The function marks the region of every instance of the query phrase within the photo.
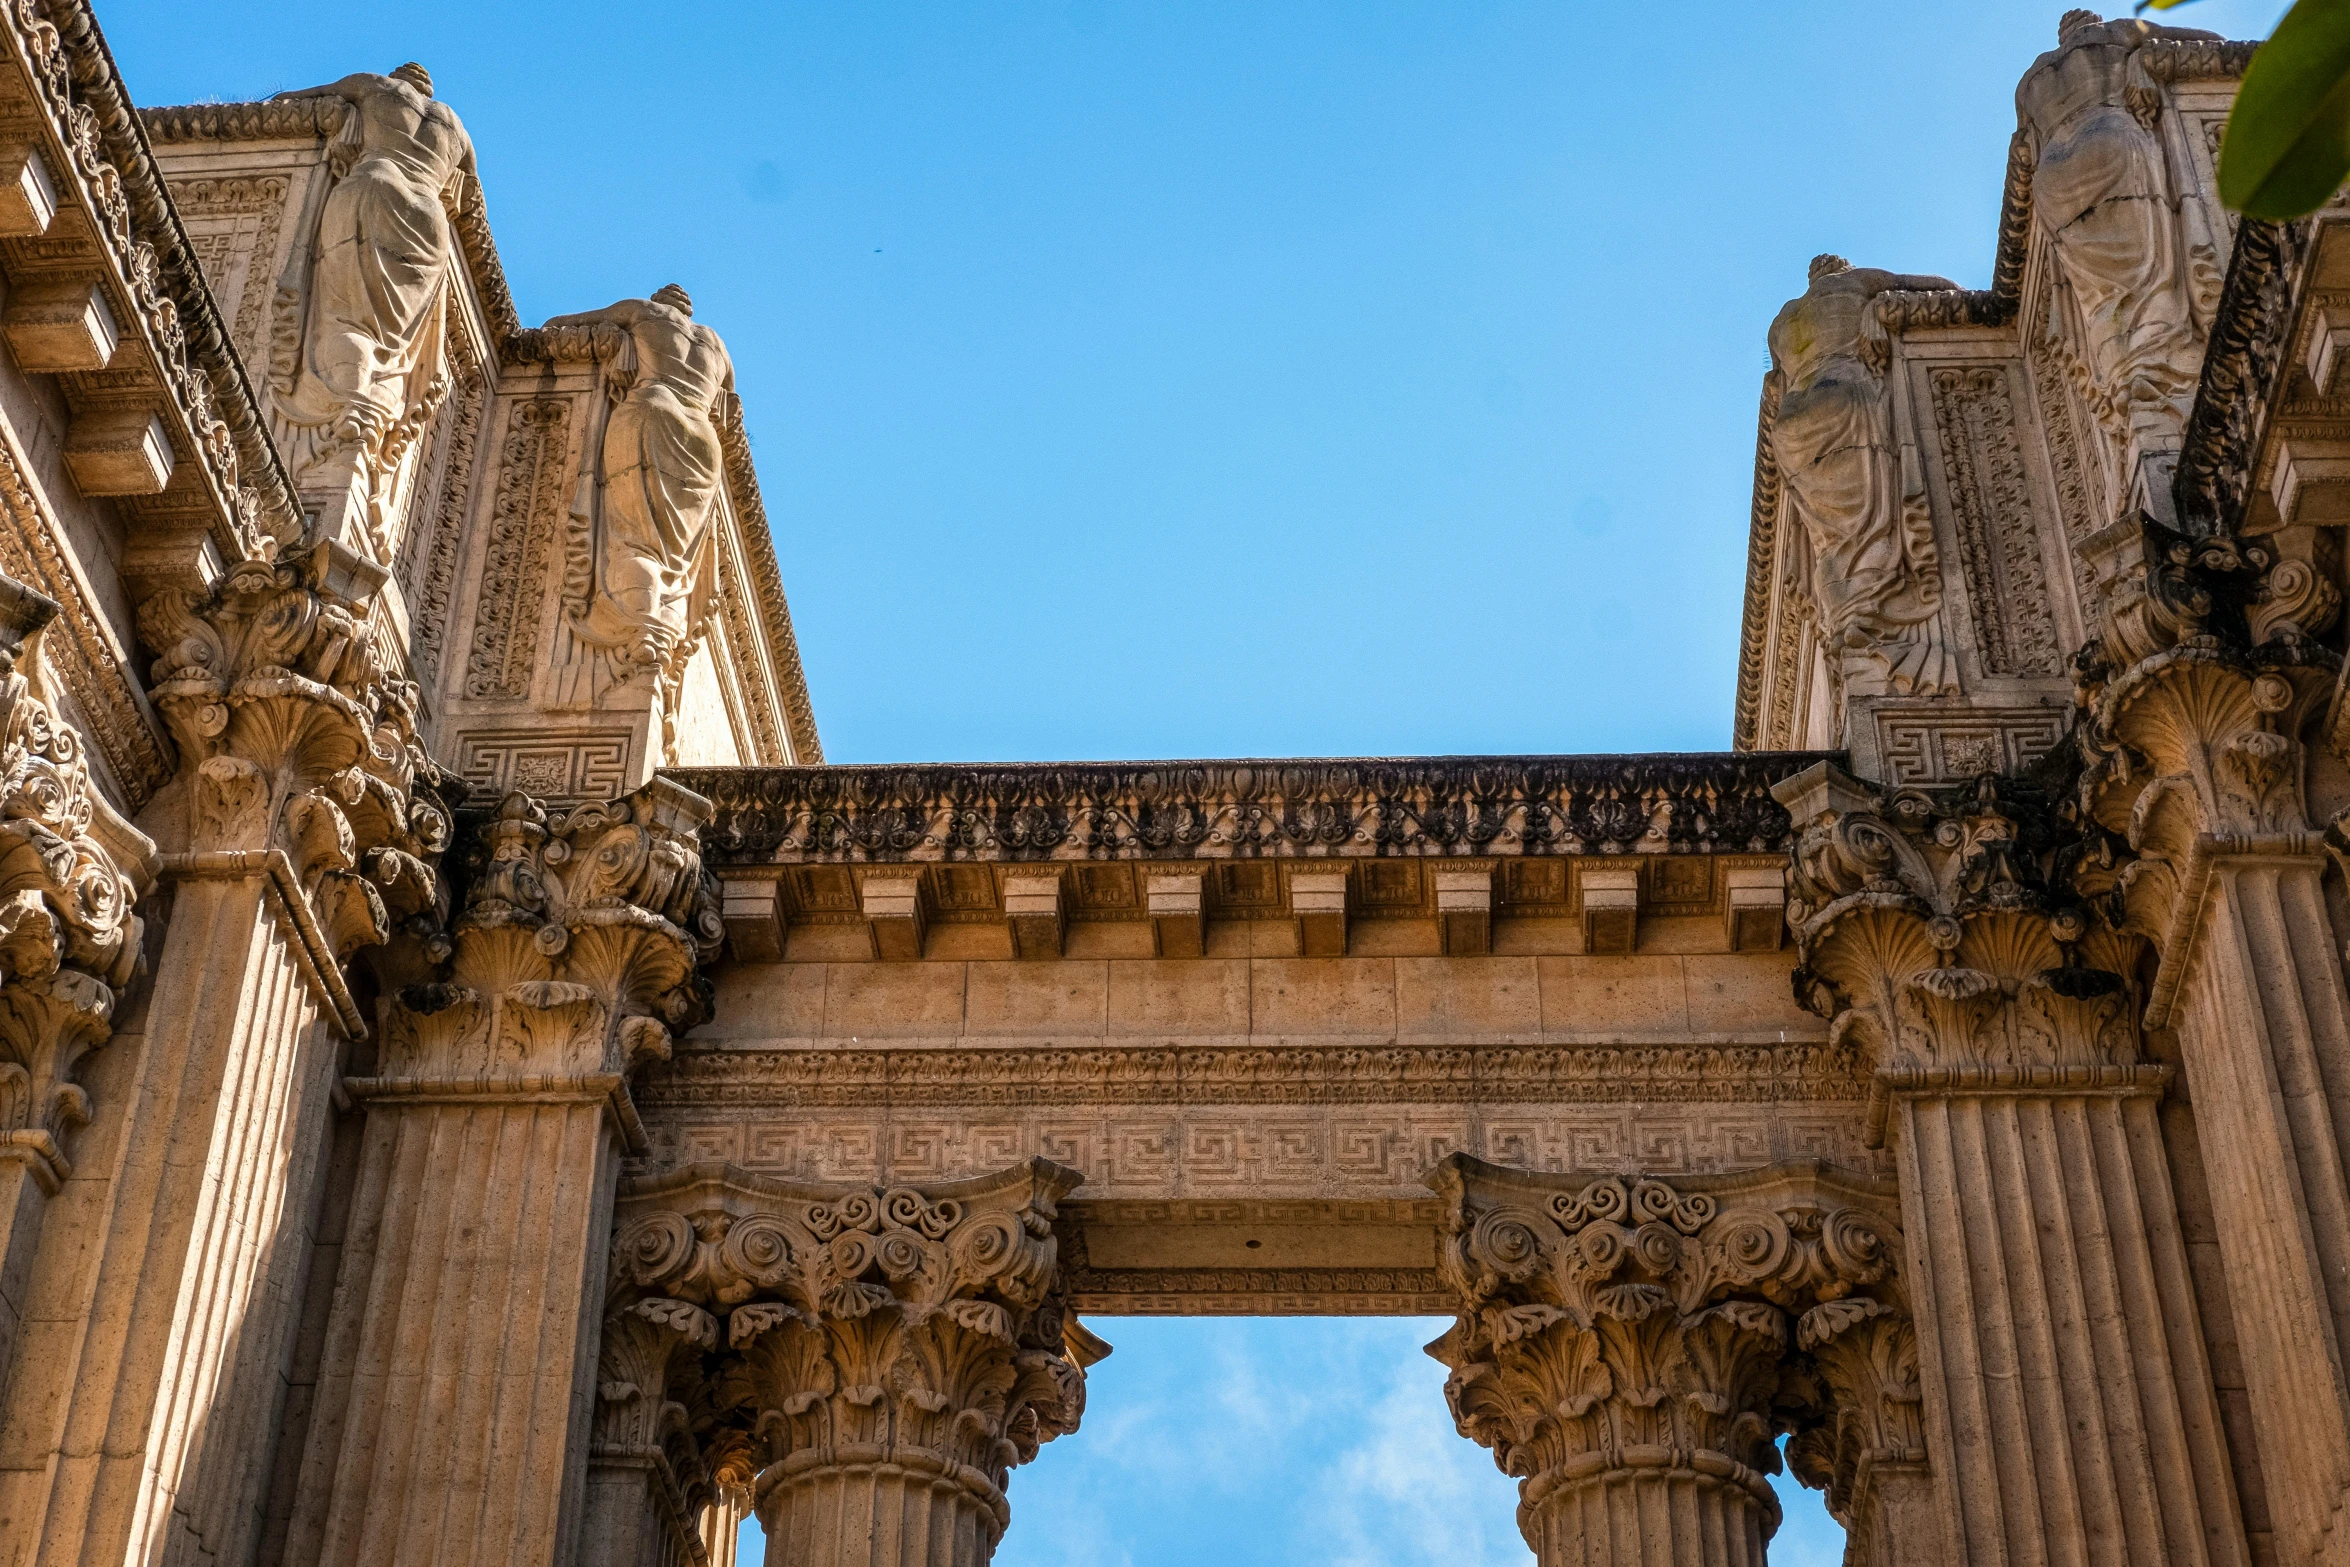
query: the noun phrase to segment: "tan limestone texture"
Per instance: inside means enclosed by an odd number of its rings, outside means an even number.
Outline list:
[[[1779,1455],[1849,1529],[1851,1567],[2350,1563],[2350,728],[2341,611],[2350,563],[2350,213],[2269,226],[2217,205],[2213,154],[2252,47],[2172,25],[2070,12],[2021,76],[1989,289],[1822,257],[1768,333],[1734,735],[1727,754],[825,767],[723,336],[678,285],[525,328],[502,275],[469,133],[416,62],[259,102],[133,107],[86,0],[0,16],[0,1567],[729,1567],[755,1513],[773,1566],[983,1567],[1014,1523],[1013,1476],[1047,1441],[1082,1442],[1086,1386],[1118,1367],[1086,1320],[1147,1312],[1436,1314],[1454,1423],[1521,1483],[1519,1526],[1543,1565],[1763,1563]]]

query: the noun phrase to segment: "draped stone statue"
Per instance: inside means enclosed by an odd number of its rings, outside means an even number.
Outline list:
[[[2153,131],[2161,97],[2141,58],[2143,46],[2154,38],[2216,40],[2217,34],[2126,19],[2106,23],[2094,11],[2072,10],[2059,23],[2059,47],[2038,57],[2017,86],[2018,136],[2031,161],[2032,217],[2049,239],[2077,311],[2078,354],[2090,403],[2118,435],[2151,412],[2160,418],[2183,412],[2192,396],[2200,363],[2205,293],[2217,293],[2217,252],[2199,209],[2183,205],[2169,175],[2163,145]]]
[[[1810,585],[1832,666],[1840,649],[1863,651],[1882,660],[1891,689],[1900,694],[1937,694],[1956,689],[1955,666],[1935,622],[1942,594],[1930,513],[1921,485],[1906,482],[1882,373],[1887,346],[1869,303],[1879,294],[1896,289],[1956,289],[1947,279],[1854,267],[1841,257],[1822,255],[1811,263],[1806,293],[1784,305],[1769,329],[1776,409],[1769,426],[1770,448],[1781,478],[1786,507],[1799,522],[1809,562]]]
[[[471,142],[454,112],[433,98],[431,77],[412,62],[385,76],[362,73],[280,97],[338,97],[353,108],[329,153],[330,178],[309,244],[298,246],[280,291],[282,336],[273,345],[272,378],[291,474],[306,493],[351,488],[367,513],[379,555],[386,547],[388,489],[400,461],[446,392],[441,332],[456,248],[446,209],[460,201],[476,167]]]
[[[733,368],[719,335],[693,320],[686,290],[670,283],[647,299],[622,300],[602,310],[552,318],[546,329],[610,327],[619,331],[605,374],[606,399],[600,433],[591,433],[574,505],[564,593],[570,650],[558,675],[559,701],[591,700],[608,683],[623,683],[644,669],[667,674],[695,631],[708,584],[704,565],[724,467],[720,428],[733,409]]]

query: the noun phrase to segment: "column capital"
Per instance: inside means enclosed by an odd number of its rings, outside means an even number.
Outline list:
[[[1900,1232],[1887,1199],[1804,1169],[1726,1181],[1669,1183],[1649,1177],[1573,1178],[1511,1171],[1456,1153],[1429,1177],[1448,1207],[1441,1267],[1464,1301],[1454,1326],[1428,1350],[1451,1369],[1446,1396],[1461,1432],[1492,1450],[1502,1471],[1523,1478],[1520,1526],[1538,1552],[1563,1519],[1589,1516],[1581,1486],[1643,1480],[1695,1485],[1730,1503],[1730,1527],[1754,1531],[1754,1560],[1779,1518],[1765,1475],[1778,1471],[1777,1435],[1801,1428],[1806,1481],[1827,1487],[1842,1517],[1865,1505],[1867,1472],[1878,1461],[1923,1461],[1915,1339],[1899,1292]],[[1655,1540],[1656,1560],[1682,1559]]]
[[[2111,903],[2083,895],[2076,871],[2094,850],[2060,791],[2032,779],[1989,778],[1937,789],[1872,790],[1844,777],[1813,779],[1807,774],[1784,785],[1798,822],[1787,906],[1801,961],[1793,977],[1798,1002],[1831,1021],[1831,1037],[1865,1052],[1886,1090],[2142,1088],[2158,1083],[2159,1070],[2143,1066],[2132,998],[2143,939]]]
[[[388,1014],[380,1077],[353,1086],[365,1095],[512,1097],[517,1092],[615,1098],[627,1126],[626,1077],[647,1061],[668,1058],[674,1036],[710,1014],[708,969],[725,936],[718,884],[702,862],[697,836],[712,810],[701,797],[661,777],[625,797],[554,814],[527,794],[511,793],[473,827],[460,858],[460,907],[448,926],[446,979],[405,986]]]
[[[960,1522],[940,1525],[990,1550],[1008,1521],[1007,1476],[1048,1441],[1076,1429],[1083,1410],[1085,1367],[1108,1352],[1066,1309],[1052,1225],[1059,1199],[1078,1184],[1078,1174],[1039,1158],[992,1176],[922,1186],[844,1187],[771,1180],[721,1165],[696,1165],[623,1191],[611,1268],[613,1293],[711,1351],[718,1429],[748,1436],[760,1511],[772,1536],[826,1537],[840,1522],[842,1476],[879,1472],[937,1491]],[[750,1467],[735,1451],[731,1469]]]
[[[417,735],[415,686],[399,676],[369,614],[386,571],[334,543],[322,542],[295,556],[239,561],[207,587],[167,586],[138,605],[139,635],[155,651],[151,695],[181,750],[184,767],[175,803],[164,811],[165,870],[181,876],[270,876],[277,885],[316,975],[347,1030],[363,1028],[340,977],[339,966],[361,949],[386,943],[404,925],[421,937],[430,925],[438,890],[432,863],[450,841],[451,816],[439,792],[444,780]]]

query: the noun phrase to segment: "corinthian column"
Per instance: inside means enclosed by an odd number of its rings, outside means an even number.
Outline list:
[[[999,1174],[918,1188],[839,1188],[769,1180],[722,1166],[697,1166],[634,1188],[624,1203],[612,1272],[617,1311],[607,1318],[605,1402],[620,1407],[607,1432],[638,1420],[651,1379],[615,1377],[653,1322],[673,1336],[719,1347],[706,1383],[678,1379],[673,1351],[658,1386],[669,1424],[709,1451],[731,1442],[760,1468],[751,1493],[768,1540],[768,1567],[985,1567],[1008,1523],[1007,1476],[1049,1440],[1076,1429],[1083,1408],[1085,1367],[1109,1351],[1067,1314],[1056,1273],[1055,1203],[1079,1181],[1075,1172],[1036,1159]],[[672,1510],[666,1496],[600,1487],[611,1507],[602,1528],[614,1534]],[[599,1475],[618,1471],[603,1457],[630,1444],[599,1441]],[[669,1560],[641,1548],[614,1563]]]
[[[1824,764],[1778,787],[1800,828],[1789,908],[1803,955],[1797,993],[1876,1062],[1873,1135],[1890,1141],[1897,1161],[1937,1516],[1889,1559],[1932,1547],[1947,1567],[2016,1563],[2243,1563],[2248,1557],[2156,1112],[2169,1070],[2143,1059],[2136,1024],[2139,939],[2045,878],[2048,865],[2080,846],[2047,797],[2019,784],[1904,792],[1889,804]]]
[[[1449,1204],[1442,1268],[1465,1302],[1456,1323],[1428,1352],[1451,1368],[1445,1394],[1461,1433],[1491,1449],[1502,1471],[1522,1478],[1518,1525],[1544,1567],[1759,1567],[1781,1513],[1766,1476],[1780,1468],[1775,1440],[1790,1428],[1804,1433],[1796,1451],[1808,1482],[1827,1485],[1863,1563],[1897,1559],[1869,1553],[1868,1540],[1915,1536],[1917,1493],[1899,1474],[1921,1462],[1914,1344],[1898,1297],[1896,1240],[1872,1196],[1802,1171],[1696,1184],[1607,1177],[1588,1183],[1510,1171],[1456,1153],[1429,1180]]]
[[[158,653],[150,693],[178,741],[183,772],[148,810],[170,908],[153,995],[88,1078],[97,1086],[75,1170],[55,1200],[73,1222],[47,1225],[36,1266],[43,1306],[26,1324],[0,1446],[0,1537],[12,1562],[243,1560],[252,1552],[262,1472],[282,1414],[284,1376],[322,1181],[326,1120],[344,1039],[364,1031],[341,965],[431,903],[435,884],[423,861],[445,843],[446,822],[413,729],[413,692],[388,676],[366,616],[383,571],[328,544],[291,561],[242,561],[209,589],[172,589],[140,606],[141,637]]]
[[[710,813],[699,796],[658,779],[633,795],[554,819],[526,795],[508,795],[470,843],[448,979],[407,987],[386,1010],[376,1074],[348,1085],[368,1109],[349,1230],[324,1350],[317,1414],[299,1480],[286,1560],[370,1567],[410,1563],[571,1563],[578,1549],[613,1198],[622,1151],[644,1147],[627,1075],[706,1013],[708,986],[700,971],[722,940],[714,882],[702,868],[694,834]],[[656,1361],[676,1324],[639,1318],[638,1360]],[[640,1445],[659,1447],[658,1422]]]
[[[2334,686],[2339,659],[2299,631],[2330,613],[2306,568],[2221,539],[2190,542],[2149,527],[2144,590],[2108,628],[2086,672],[2080,732],[2089,762],[2079,797],[2104,830],[2081,883],[2153,945],[2159,960],[2147,997],[2146,1024],[2175,1029],[2202,1146],[2270,1516],[2280,1560],[2350,1562],[2350,1171],[2350,1000],[2324,895],[2325,839],[2305,815],[2306,739]]]

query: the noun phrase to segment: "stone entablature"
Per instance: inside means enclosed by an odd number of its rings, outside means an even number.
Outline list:
[[[1821,758],[1796,754],[1747,756],[1498,757],[1407,760],[1196,761],[1137,764],[674,771],[673,776],[713,801],[712,862],[726,883],[730,936],[740,957],[1196,956],[1221,951],[1231,924],[1261,926],[1248,950],[1295,955],[1776,950],[1787,819],[1769,786]]]
[[[2350,837],[2350,720],[2340,628],[2350,504],[2350,207],[2292,225],[2238,224],[2211,200],[2213,148],[2250,45],[2076,10],[2022,79],[1991,289],[1819,258],[1768,334],[1735,754],[821,768],[725,344],[676,284],[526,330],[512,309],[463,125],[414,63],[264,102],[133,113],[81,0],[28,0],[0,16],[0,841],[0,1561],[14,1567],[524,1562],[549,1567],[732,1567],[732,1529],[756,1509],[774,1560],[983,1567],[1007,1524],[1012,1470],[1077,1429],[1096,1340],[1075,1312],[1442,1312],[1455,1422],[1526,1483],[1520,1525],[1544,1563],[1760,1563],[1779,1451],[1850,1528],[1852,1564],[2343,1562],[2350,1549],[2350,999],[2338,931]]]

